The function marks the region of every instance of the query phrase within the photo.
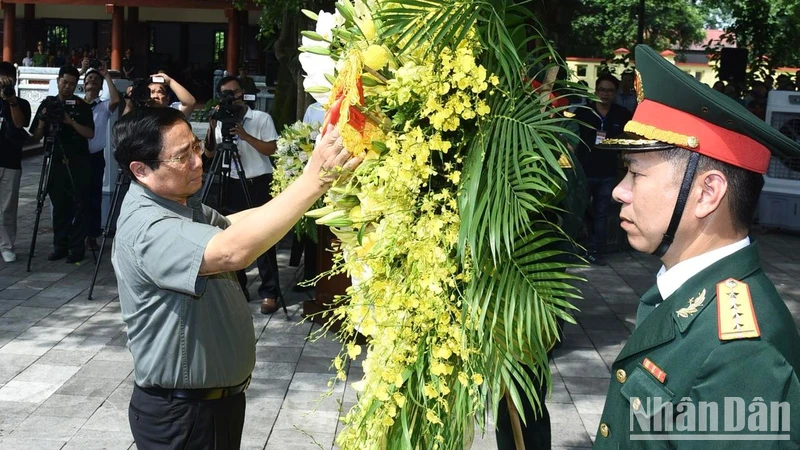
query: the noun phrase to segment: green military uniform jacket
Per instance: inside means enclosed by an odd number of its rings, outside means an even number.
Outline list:
[[[773,285],[761,268],[756,243],[750,245],[718,261],[690,278],[675,292],[662,302],[656,285],[642,297],[637,316],[637,327],[613,364],[610,384],[594,449],[800,449],[800,338],[790,313]],[[748,284],[761,337],[720,340],[717,284],[730,278]],[[698,435],[737,435],[725,440],[698,440]],[[745,412],[743,416],[733,417],[725,411],[726,396],[736,411]],[[714,416],[710,401],[717,404],[717,432],[710,428]],[[761,440],[737,440],[746,435],[754,435]],[[782,440],[763,440],[766,435],[779,435]],[[697,300],[704,291],[704,300],[699,306]],[[770,402],[786,402],[782,408]],[[738,303],[747,298],[737,298]]]

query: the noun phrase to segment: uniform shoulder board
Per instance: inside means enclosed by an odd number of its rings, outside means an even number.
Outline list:
[[[567,169],[572,168],[572,164],[569,159],[566,155],[562,153],[558,161],[559,166],[563,169]]]
[[[717,284],[718,325],[719,339],[723,341],[760,337],[760,331],[753,305],[748,284],[741,281],[730,278]]]

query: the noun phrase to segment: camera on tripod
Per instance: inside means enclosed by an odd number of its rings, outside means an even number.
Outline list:
[[[150,84],[157,83],[164,83],[165,79],[162,77],[155,76],[150,78],[142,79],[138,79],[133,82],[133,88],[129,94],[126,94],[125,99],[130,99],[135,105],[137,107],[151,106],[151,97]]]
[[[64,103],[57,97],[53,96],[49,96],[44,101],[44,114],[39,118],[50,124],[60,124],[64,119],[66,115],[66,111]]]
[[[243,119],[247,109],[243,105],[236,103],[237,99],[233,90],[222,90],[218,96],[219,104],[217,110],[212,114],[212,118],[220,122],[223,141],[230,141],[232,138],[230,133],[232,128]]]

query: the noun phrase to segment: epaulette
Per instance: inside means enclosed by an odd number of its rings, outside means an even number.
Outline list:
[[[753,306],[748,284],[744,282],[730,278],[717,284],[718,325],[719,339],[724,341],[760,337],[760,330]]]
[[[576,117],[576,114],[569,111],[564,111],[563,113],[564,117],[568,118],[572,118]]]
[[[566,155],[562,153],[558,161],[559,166],[563,169],[573,168],[572,164],[570,160]]]

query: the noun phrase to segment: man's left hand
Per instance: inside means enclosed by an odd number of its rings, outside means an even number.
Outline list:
[[[231,135],[236,136],[241,140],[246,140],[251,137],[244,129],[241,123],[237,123],[236,125],[231,128]]]
[[[0,86],[14,86],[14,81],[11,77],[2,76],[0,79]],[[0,96],[4,100],[13,102],[16,98],[15,91],[11,96],[6,96],[3,92],[4,89],[0,89]]]

